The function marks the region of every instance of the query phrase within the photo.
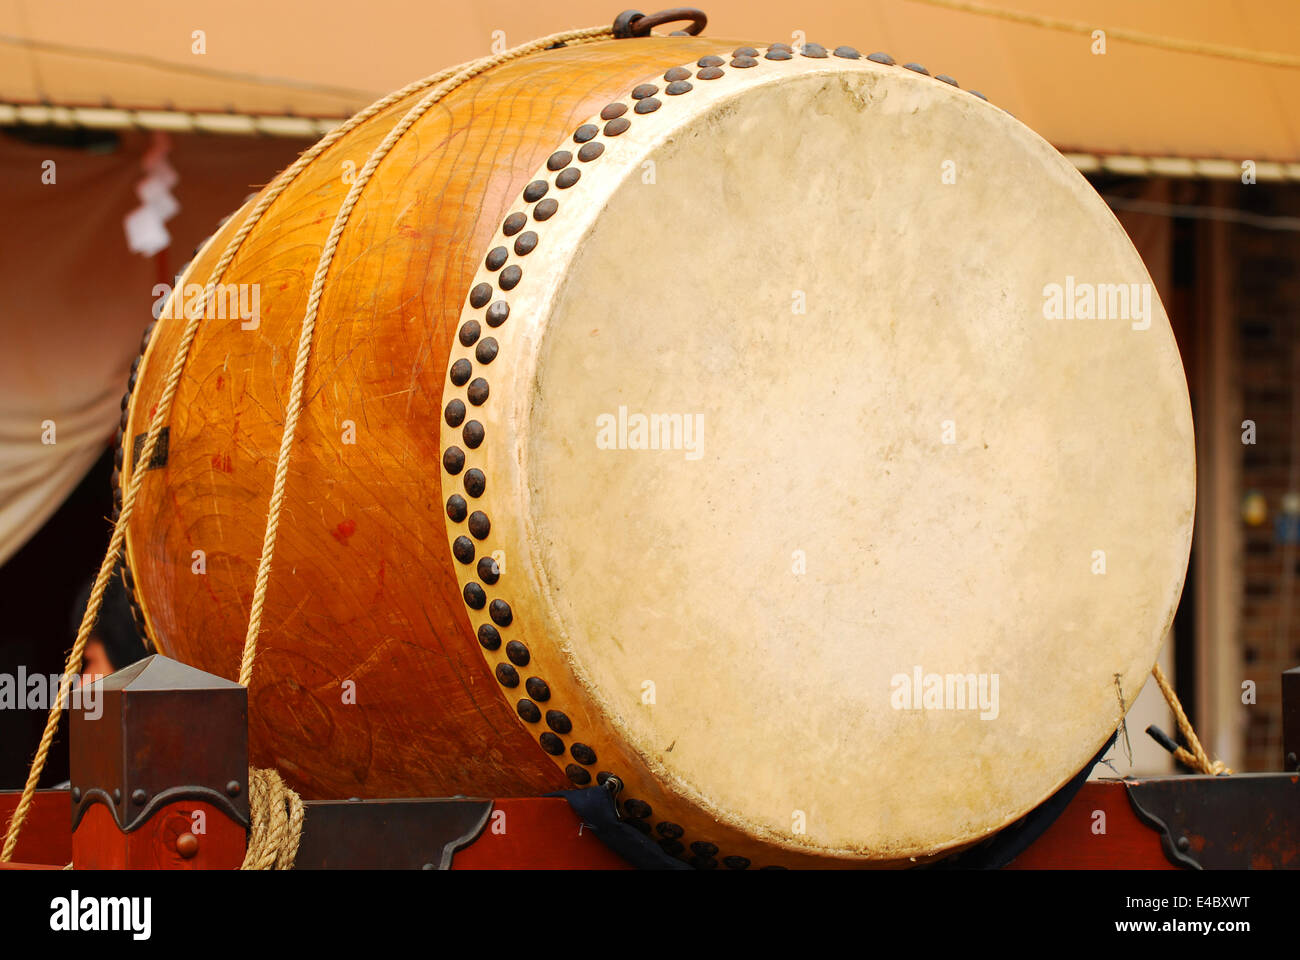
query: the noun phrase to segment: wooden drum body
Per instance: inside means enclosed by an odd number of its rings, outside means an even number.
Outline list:
[[[416,123],[380,164],[351,215],[323,290],[249,703],[252,755],[310,797],[537,794],[617,775],[622,813],[672,853],[703,867],[912,862],[971,844],[1025,815],[1075,774],[1106,741],[1141,688],[1176,608],[1189,551],[1194,498],[1192,421],[1178,350],[1142,262],[1104,203],[1060,154],[1001,109],[935,78],[841,50],[795,52],[700,38],[644,38],[558,48],[498,66],[463,84]],[[300,329],[318,258],[352,178],[418,94],[354,130],[314,160],[254,227],[221,282],[258,286],[259,318],[205,317],[186,364],[162,456],[146,476],[126,540],[136,599],[158,649],[208,671],[234,677],[243,643]],[[184,321],[161,320],[135,377],[123,440],[126,462],[162,391]],[[204,284],[248,206],[200,252],[181,282]]]

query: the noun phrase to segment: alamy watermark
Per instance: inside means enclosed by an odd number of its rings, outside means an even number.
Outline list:
[[[702,455],[704,420],[703,414],[629,413],[627,406],[619,406],[617,414],[603,413],[596,417],[596,447],[603,450],[671,450],[684,451],[686,460],[698,460]]]
[[[981,719],[987,720],[996,719],[999,714],[999,674],[948,674],[924,673],[923,668],[917,664],[911,674],[899,673],[891,677],[891,707],[896,710],[979,710]]]
[[[215,284],[211,299],[205,298],[205,288],[202,284],[192,283],[176,289],[174,297],[170,284],[161,283],[155,285],[152,291],[155,298],[153,310],[156,319],[239,319],[243,330],[254,330],[260,325],[260,285],[256,283],[248,284]]]
[[[1064,284],[1050,283],[1043,287],[1043,318],[1050,320],[1099,320],[1116,319],[1129,320],[1133,330],[1147,330],[1151,326],[1154,297],[1153,286],[1149,283],[1114,284],[1077,282],[1073,276],[1066,276]]]
[[[20,665],[16,674],[0,673],[0,710],[21,710],[48,711],[57,700],[61,678],[60,674],[27,673],[25,667]],[[103,707],[99,688],[94,684],[83,684],[79,676],[74,676],[66,705],[73,710],[84,710],[86,719],[97,720],[102,714]]]

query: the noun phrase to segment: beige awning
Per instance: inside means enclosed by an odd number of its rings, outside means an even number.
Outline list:
[[[799,4],[769,0],[703,0],[710,16],[708,34],[762,41],[807,41],[885,51],[980,90],[1068,153],[1173,159],[1300,163],[1300,2],[1265,0],[1229,4],[1218,0],[1020,0],[828,0]],[[164,4],[134,0],[89,5],[80,0],[15,0],[0,7],[0,104],[103,108],[122,125],[136,125],[140,110],[156,124],[186,124],[185,115],[201,115],[192,128],[286,134],[298,118],[340,118],[419,76],[491,51],[494,42],[512,45],[558,30],[610,22],[624,0],[575,0],[561,5],[523,0],[466,0],[462,2],[230,0]],[[19,116],[10,108],[0,122],[81,122],[76,115],[47,110]],[[1094,53],[1092,30],[1107,31],[1105,54]],[[203,31],[204,54],[195,53],[195,31]],[[223,121],[212,114],[253,117]]]

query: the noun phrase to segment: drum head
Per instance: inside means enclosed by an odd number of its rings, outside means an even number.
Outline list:
[[[487,438],[475,455],[488,480],[478,506],[491,517],[493,548],[506,573],[491,596],[509,602],[515,636],[539,650],[545,636],[559,651],[548,667],[585,692],[585,707],[565,706],[574,722],[614,731],[600,748],[650,771],[660,792],[752,837],[808,854],[887,860],[928,857],[984,837],[1021,817],[1072,777],[1110,735],[1141,688],[1177,606],[1188,556],[1194,505],[1193,433],[1186,384],[1170,327],[1139,256],[1104,202],[1054,149],[1001,109],[931,78],[869,62],[803,59],[729,71],[630,119],[559,199],[559,213],[528,228],[537,235],[487,368],[465,347],[499,405],[483,411]]]

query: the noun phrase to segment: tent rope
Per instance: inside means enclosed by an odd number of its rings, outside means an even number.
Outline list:
[[[1189,768],[1198,770],[1207,775],[1231,774],[1233,771],[1220,761],[1210,759],[1185,712],[1177,695],[1158,662],[1152,667],[1152,674],[1173,713],[1180,732],[1191,748],[1191,752],[1179,746],[1173,754]]]

